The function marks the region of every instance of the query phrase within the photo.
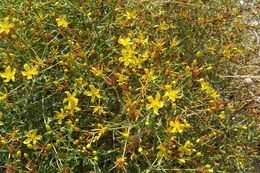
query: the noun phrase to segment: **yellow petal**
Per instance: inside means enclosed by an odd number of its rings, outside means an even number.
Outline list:
[[[30,71],[30,69],[27,63],[25,65],[24,63],[24,68],[26,71]]]
[[[150,103],[151,102],[153,101],[153,97],[152,96],[148,96],[147,99]]]

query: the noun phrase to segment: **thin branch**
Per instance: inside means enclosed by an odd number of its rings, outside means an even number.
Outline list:
[[[232,75],[226,75],[228,76],[224,76],[222,77],[229,78],[249,78],[256,79],[260,79],[260,76],[244,75],[236,75],[230,76]]]

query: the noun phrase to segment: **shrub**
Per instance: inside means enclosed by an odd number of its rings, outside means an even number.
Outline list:
[[[0,136],[1,172],[88,172],[172,172],[244,172],[253,170],[252,161],[257,157],[257,145],[259,141],[259,133],[256,109],[247,110],[240,104],[231,100],[235,86],[225,75],[237,70],[234,64],[251,59],[254,55],[255,48],[245,45],[247,31],[241,17],[245,9],[234,1],[200,1],[196,0],[168,1],[128,1],[124,0],[54,1],[13,1],[1,1],[0,40],[0,75],[1,79],[0,94]],[[246,96],[246,91],[241,97]]]

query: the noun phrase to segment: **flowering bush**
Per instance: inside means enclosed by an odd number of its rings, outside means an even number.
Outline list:
[[[241,19],[244,7],[230,1],[200,1],[196,0],[166,1],[128,1],[124,0],[54,1],[1,1],[0,8],[0,85],[0,168],[1,172],[126,172],[247,172],[255,169],[252,163],[257,157],[257,147],[259,140],[258,118],[256,108],[244,109],[242,103],[232,100],[231,95],[241,94],[241,98],[246,97],[247,92],[233,94],[235,86],[224,76],[235,68],[234,64],[253,58],[255,49],[244,45],[246,29]]]

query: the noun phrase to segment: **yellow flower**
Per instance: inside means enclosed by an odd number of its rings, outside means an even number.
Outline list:
[[[80,77],[76,79],[75,80],[74,88],[75,87],[79,88],[77,89],[82,89],[84,85],[84,81],[82,77]]]
[[[127,140],[127,138],[128,140],[130,136],[129,131],[130,130],[126,129],[122,132],[118,132],[122,135],[123,138]]]
[[[171,85],[166,85],[165,87],[167,91],[166,92],[164,96],[167,97],[169,97],[172,102],[174,103],[175,102],[177,98],[181,98],[181,96],[179,96],[180,89],[179,91],[179,89],[175,90],[172,90],[172,89]]]
[[[61,26],[65,28],[69,27],[68,26],[68,22],[66,20],[66,16],[63,16],[58,18],[57,17],[56,21],[59,27]]]
[[[97,113],[99,115],[103,115],[107,113],[104,109],[105,109],[107,108],[100,105],[95,105],[97,106],[90,106],[94,108],[93,112],[94,114]]]
[[[124,62],[124,65],[127,66],[137,66],[138,64],[138,60],[137,56],[138,52],[136,50],[136,46],[134,43],[133,45],[129,45],[125,47],[125,48],[121,50],[122,57],[119,57],[119,62]]]
[[[163,40],[159,39],[158,39],[154,42],[153,42],[155,50],[159,51],[158,52],[166,50],[166,48],[163,48],[163,47],[165,43]]]
[[[173,48],[174,48],[180,44],[180,42],[181,41],[177,40],[177,36],[175,36],[171,41],[170,45],[172,49]]]
[[[139,44],[144,45],[148,44],[148,38],[144,38],[144,35],[141,33],[139,33],[139,38],[136,39],[136,40]]]
[[[96,88],[95,87],[93,84],[90,84],[89,87],[90,87],[90,91],[85,91],[84,94],[88,96],[91,96],[91,102],[94,102],[95,100],[95,98],[102,98],[100,94],[99,95],[100,89]]]
[[[223,111],[222,110],[219,116],[218,114],[218,118],[221,120],[224,120],[225,118],[225,112]]]
[[[152,69],[150,70],[146,68],[144,70],[145,73],[142,77],[142,79],[146,80],[146,82],[150,82],[155,80],[157,77],[158,76],[154,76],[154,70]]]
[[[175,121],[170,121],[170,125],[169,123],[170,127],[166,130],[170,133],[182,133],[184,129],[185,128],[189,128],[190,126],[190,124],[186,122],[185,118],[184,120],[183,118],[181,123],[180,118],[176,117]]]
[[[46,65],[46,60],[44,59],[42,59],[38,57],[35,58],[37,59],[32,61],[39,67],[45,67]]]
[[[180,150],[180,157],[181,157],[185,154],[189,156],[191,155],[193,151],[192,147],[194,146],[190,141],[186,141],[185,145],[184,146],[180,146],[178,150],[179,152]]]
[[[119,43],[126,47],[127,46],[131,44],[132,44],[130,38],[126,37],[128,38],[123,38],[120,36],[119,40],[118,38],[118,43]]]
[[[27,63],[23,65],[25,66],[24,67],[25,71],[22,71],[23,76],[27,76],[27,79],[32,79],[33,74],[34,75],[38,75],[38,69],[37,71],[38,67],[36,66],[34,66],[30,67]]]
[[[73,101],[69,102],[67,106],[65,106],[65,109],[69,110],[69,114],[72,115],[73,115],[75,111],[77,111],[81,110],[78,106],[77,108],[78,100],[78,99],[74,100],[71,100]]]
[[[157,157],[164,157],[165,159],[169,159],[170,157],[170,155],[169,155],[171,152],[168,148],[163,145],[160,145],[156,148],[160,150],[159,151],[157,154]]]
[[[135,55],[131,53],[133,52],[126,50],[128,49],[124,49],[120,52],[122,53],[122,57],[119,58],[119,62],[124,62],[124,64],[126,67],[135,63]]]
[[[10,80],[14,81],[15,80],[15,76],[16,70],[14,67],[13,71],[12,71],[10,66],[6,67],[6,68],[4,73],[0,73],[0,76],[3,78],[5,78],[4,82],[6,82],[6,83],[10,81]]]
[[[120,73],[117,73],[115,74],[117,78],[117,83],[118,81],[119,85],[123,85],[126,84],[127,79],[128,81],[128,76],[125,75]]]
[[[147,104],[146,107],[147,111],[148,110],[152,108],[153,108],[154,113],[157,115],[159,115],[158,110],[158,109],[163,107],[164,103],[165,102],[161,101],[160,100],[161,97],[159,92],[158,91],[155,97],[155,98],[154,100],[152,96],[148,96],[147,98],[150,103],[151,104]]]
[[[132,12],[127,12],[125,13],[127,14],[123,15],[127,17],[127,20],[134,19],[136,19],[136,14]]]
[[[10,18],[6,17],[3,22],[0,22],[0,34],[4,32],[7,34],[10,32],[10,28],[11,30],[14,26],[14,24],[13,23],[9,23],[9,19]]]
[[[25,131],[25,135],[27,138],[23,143],[26,145],[31,143],[31,141],[33,145],[36,145],[37,141],[42,139],[42,136],[41,135],[37,135],[38,130],[36,129],[35,129],[30,133],[27,131]]]
[[[70,93],[69,91],[65,91],[65,93],[67,96],[68,97],[63,100],[63,103],[69,102],[67,103],[75,102],[76,101],[77,103],[78,99],[74,96],[76,96],[76,92]]]
[[[149,50],[148,52],[147,50],[143,52],[141,56],[143,58],[143,62],[144,61],[148,59],[150,55],[149,54]]]
[[[94,74],[94,75],[98,77],[102,77],[103,75],[103,65],[100,66],[99,64],[98,68],[93,67],[92,66],[90,71]]]
[[[219,96],[217,92],[212,88],[208,82],[207,82],[202,78],[197,81],[200,82],[201,86],[201,90],[204,91],[208,94],[214,99],[215,99],[219,98]]]
[[[161,22],[159,26],[155,26],[158,27],[159,31],[163,32],[169,29],[169,28],[165,21],[162,22],[162,24]]]
[[[56,116],[55,114],[54,120],[58,120],[58,124],[62,124],[62,120],[66,117],[66,114],[64,114],[64,110],[62,108],[60,112],[56,111],[55,110]]]
[[[70,93],[69,91],[65,91],[65,93],[67,96],[68,97],[63,100],[63,103],[68,103],[67,107],[66,105],[65,108],[66,109],[70,111],[69,114],[73,115],[75,110],[76,111],[82,110],[78,107],[77,106],[78,102],[78,98],[74,97],[76,96],[76,92]]]

